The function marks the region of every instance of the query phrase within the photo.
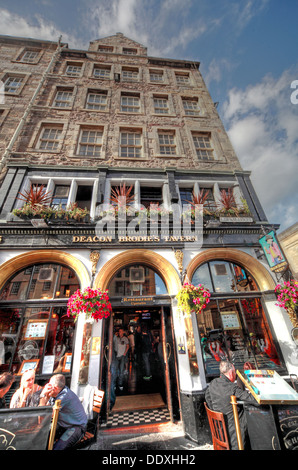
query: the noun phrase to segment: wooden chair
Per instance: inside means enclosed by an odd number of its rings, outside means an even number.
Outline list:
[[[78,444],[79,445],[85,444],[91,441],[96,438],[97,433],[99,425],[99,419],[101,408],[103,402],[104,396],[104,391],[97,389],[94,391],[93,400],[93,413],[94,415],[92,419],[88,421],[87,430],[84,435],[83,437]]]
[[[208,419],[211,432],[214,450],[230,450],[227,432],[223,413],[213,411],[208,408],[206,403],[204,403],[207,414]]]

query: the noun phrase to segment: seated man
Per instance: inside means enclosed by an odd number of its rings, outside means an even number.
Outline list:
[[[206,392],[205,397],[208,408],[214,411],[224,413],[231,450],[238,450],[238,447],[233,410],[230,397],[233,395],[239,400],[257,403],[249,392],[240,388],[235,381],[236,379],[236,373],[234,365],[227,361],[220,361],[220,377],[213,380],[210,384]],[[247,447],[247,428],[246,419],[243,408],[238,406],[238,411],[240,427],[244,449]]]
[[[76,394],[65,385],[65,377],[61,374],[57,374],[52,376],[48,384],[46,384],[41,393],[39,405],[42,406],[49,405],[53,406],[57,399],[61,399],[61,406],[58,417],[56,436],[58,439],[53,446],[53,450],[63,450],[71,448],[82,438],[86,430],[87,422],[87,417],[82,404]]]

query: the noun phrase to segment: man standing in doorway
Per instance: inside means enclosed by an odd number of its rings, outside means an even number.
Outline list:
[[[128,339],[124,334],[124,329],[120,327],[118,334],[118,336],[114,336],[114,348],[116,353],[116,357],[118,373],[118,382],[119,390],[122,391],[123,389],[123,376],[124,376],[126,356],[129,348],[129,343]]]

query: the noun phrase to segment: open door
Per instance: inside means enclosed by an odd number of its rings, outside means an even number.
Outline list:
[[[105,346],[104,351],[104,356],[106,363],[107,369],[106,392],[106,409],[107,419],[110,413],[111,395],[112,375],[111,370],[113,350],[113,313],[110,317],[110,319],[108,331],[108,341]]]
[[[170,374],[169,363],[169,359],[171,355],[171,346],[169,342],[167,342],[166,333],[166,328],[164,308],[162,306],[161,311],[161,318],[162,338],[163,350],[164,366],[165,378],[164,376],[165,381],[166,393],[168,408],[170,416],[171,421],[174,422],[173,413],[172,400],[171,393]]]
[[[171,421],[180,420],[181,418],[180,412],[181,408],[179,390],[179,382],[175,340],[171,310],[169,307],[162,307],[162,322],[163,330],[164,354],[165,367],[166,375],[165,375],[167,399],[169,412],[170,413]]]

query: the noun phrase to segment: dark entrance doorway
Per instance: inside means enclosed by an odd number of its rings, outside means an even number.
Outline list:
[[[172,421],[180,419],[180,410],[178,394],[178,388],[177,365],[174,346],[171,310],[169,306],[150,306],[124,307],[113,307],[113,314],[106,325],[104,341],[104,362],[102,366],[102,384],[106,392],[106,412],[108,416],[111,408],[116,411],[157,408],[167,407]],[[117,350],[121,352],[127,349],[125,359],[117,358]]]

